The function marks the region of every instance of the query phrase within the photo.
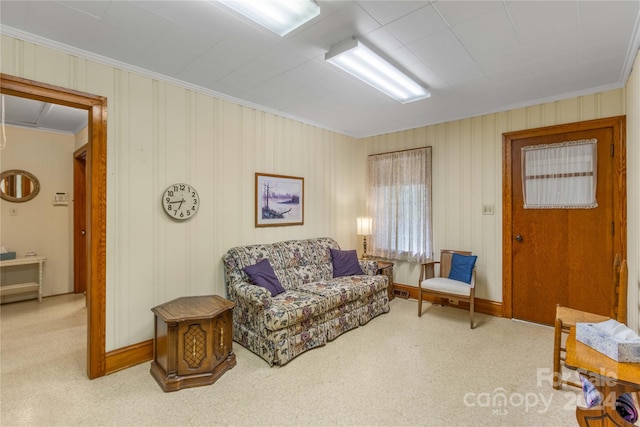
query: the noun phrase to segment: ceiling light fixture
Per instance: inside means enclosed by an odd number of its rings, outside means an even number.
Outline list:
[[[219,0],[219,2],[281,36],[285,35],[317,16],[320,14],[320,7],[312,0]]]
[[[333,45],[325,55],[325,60],[342,69],[401,103],[409,103],[430,97],[431,93],[364,45],[359,40],[352,38]]]

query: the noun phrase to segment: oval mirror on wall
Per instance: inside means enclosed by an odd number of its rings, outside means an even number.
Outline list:
[[[0,173],[0,197],[5,200],[12,202],[25,202],[34,198],[40,192],[40,185],[38,179],[31,173],[21,170],[8,170]]]

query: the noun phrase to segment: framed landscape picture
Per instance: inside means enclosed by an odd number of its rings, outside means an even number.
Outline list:
[[[288,176],[257,173],[255,175],[255,227],[299,225],[304,225],[304,178]]]

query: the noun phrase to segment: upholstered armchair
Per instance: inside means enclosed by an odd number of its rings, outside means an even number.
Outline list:
[[[422,317],[422,302],[425,297],[431,301],[441,299],[455,299],[469,304],[471,329],[474,329],[474,303],[476,270],[475,263],[477,258],[468,251],[447,250],[443,249],[440,256],[440,261],[433,261],[422,264],[418,284],[418,316]]]

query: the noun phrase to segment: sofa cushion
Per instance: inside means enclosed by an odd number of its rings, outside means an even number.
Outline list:
[[[337,277],[357,275],[363,275],[363,272],[358,261],[356,250],[342,250],[330,249],[331,253],[333,266],[333,278]]]
[[[266,328],[272,331],[290,327],[296,324],[310,319],[319,316],[326,311],[326,302],[324,298],[305,292],[294,290],[287,290],[286,292],[279,294],[271,299],[269,307],[264,310],[264,323]]]
[[[321,281],[299,285],[298,289],[307,292],[326,298],[328,310],[341,306],[348,302],[362,300],[371,295],[383,289],[386,289],[387,284],[387,280],[386,276],[368,276],[350,277],[344,276],[331,279],[327,281]]]
[[[272,296],[275,296],[281,293],[285,292],[285,290],[279,281],[268,259],[264,259],[255,264],[242,269],[249,277],[254,284],[265,288],[271,292]]]
[[[464,282],[470,284],[471,282],[473,269],[478,256],[469,256],[453,253],[451,261],[451,268],[448,277],[449,279]]]

